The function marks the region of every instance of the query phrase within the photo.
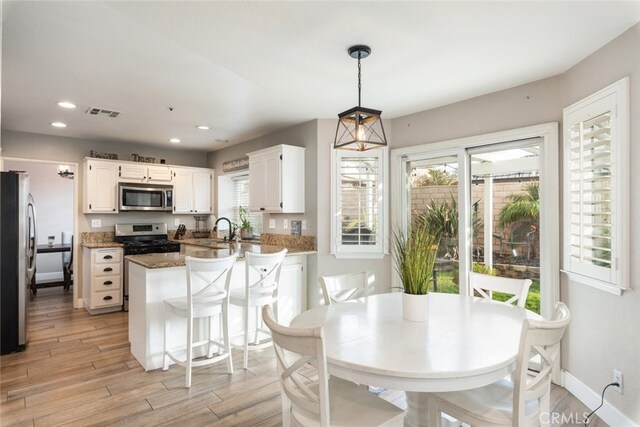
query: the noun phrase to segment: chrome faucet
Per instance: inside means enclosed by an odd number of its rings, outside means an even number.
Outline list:
[[[213,230],[215,232],[217,232],[217,226],[220,221],[227,221],[227,222],[229,226],[229,235],[224,237],[224,240],[227,241],[227,238],[230,242],[234,240],[235,234],[235,230],[232,225],[232,223],[228,218],[224,217],[219,217],[215,223]]]

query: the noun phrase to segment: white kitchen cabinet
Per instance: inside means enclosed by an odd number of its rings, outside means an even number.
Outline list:
[[[173,178],[174,186],[173,199],[174,207],[173,212],[176,214],[193,213],[206,214],[212,213],[213,188],[212,184],[214,171],[210,169],[188,168],[173,168]]]
[[[118,311],[122,309],[122,272],[123,252],[122,248],[85,248],[83,250],[83,297],[85,309],[92,315],[105,313],[114,311]]]
[[[118,167],[118,178],[119,182],[146,183],[169,184],[172,182],[172,174],[169,166],[161,165],[150,166],[150,165],[142,163],[129,163],[121,163]]]
[[[117,191],[118,173],[118,164],[111,161],[104,161],[89,159],[84,159],[83,204],[83,213],[117,213],[118,201]]]
[[[304,213],[305,198],[304,193],[305,172],[304,161],[304,148],[286,145],[279,145],[273,147],[249,153],[249,210],[278,213]]]

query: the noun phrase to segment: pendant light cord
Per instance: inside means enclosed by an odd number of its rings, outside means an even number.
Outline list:
[[[358,54],[358,105],[360,108],[361,104],[361,64],[360,60],[361,58],[361,54],[359,51]]]

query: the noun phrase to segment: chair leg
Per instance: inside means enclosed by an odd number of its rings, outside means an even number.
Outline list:
[[[186,361],[186,376],[185,387],[190,389],[191,385],[191,374],[193,354],[193,319],[191,318],[187,320],[187,338]]]
[[[232,359],[231,346],[229,332],[228,308],[224,307],[221,314],[222,318],[221,321],[223,329],[223,337],[225,348],[226,353],[227,351],[227,370],[228,374],[233,374],[233,363]]]
[[[169,338],[170,330],[170,323],[168,318],[169,314],[165,308],[164,329],[164,341],[163,346],[164,350],[163,357],[163,371],[168,370],[169,366],[169,359],[167,354],[169,349],[168,345],[170,341],[170,336]]]
[[[259,343],[259,330],[261,325],[260,321],[260,317],[259,308],[258,306],[254,307],[255,313],[255,325],[254,342],[253,340],[254,345],[258,345]]]
[[[249,312],[248,299],[245,303],[243,318],[244,338],[243,357],[243,369],[248,369],[248,343],[249,339],[248,320]]]
[[[207,358],[209,358],[213,357],[213,348],[214,346],[212,345],[213,339],[213,316],[209,316],[208,319],[208,331],[207,352]]]

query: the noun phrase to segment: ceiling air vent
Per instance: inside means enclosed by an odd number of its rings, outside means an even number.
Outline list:
[[[87,114],[92,115],[101,116],[105,116],[109,117],[114,118],[118,117],[121,113],[122,112],[101,108],[91,107],[87,110]]]

